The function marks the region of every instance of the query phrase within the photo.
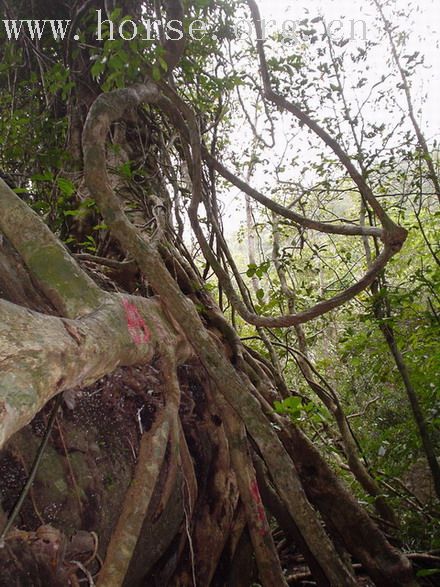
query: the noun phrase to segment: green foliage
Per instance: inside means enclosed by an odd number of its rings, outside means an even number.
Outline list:
[[[294,423],[298,423],[306,421],[316,424],[321,424],[326,421],[327,417],[325,409],[313,401],[304,401],[301,397],[295,396],[291,396],[281,402],[277,401],[274,402],[274,406],[276,413],[289,416]]]

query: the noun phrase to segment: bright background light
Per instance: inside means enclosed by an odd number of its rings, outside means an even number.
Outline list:
[[[421,101],[422,95],[426,94],[427,101],[423,109],[421,120],[422,125],[427,132],[428,138],[432,138],[440,134],[440,4],[439,0],[418,0],[414,2],[409,2],[405,0],[396,0],[393,4],[395,8],[407,12],[412,6],[415,10],[408,21],[400,20],[398,24],[408,33],[408,52],[419,50],[425,57],[425,69],[418,68],[418,72],[412,83],[414,84],[413,96],[418,106]],[[364,0],[257,0],[263,19],[276,19],[281,23],[283,19],[301,20],[306,17],[312,18],[322,14],[327,23],[337,19],[347,21],[342,30],[350,31],[350,20],[365,20],[368,38],[375,38],[377,34],[375,20],[376,9],[371,2]],[[385,61],[389,56],[389,48],[383,45],[383,60],[379,57],[377,65],[385,70]]]

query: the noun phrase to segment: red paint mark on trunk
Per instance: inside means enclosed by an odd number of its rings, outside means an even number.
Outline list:
[[[138,345],[149,342],[151,334],[145,322],[136,306],[131,302],[124,298],[122,302],[125,310],[128,330],[134,343]]]
[[[259,528],[258,529],[261,536],[266,535],[267,531],[267,523],[266,516],[263,504],[261,498],[257,482],[256,480],[253,480],[250,485],[250,489],[252,497],[256,505],[257,510],[258,524]]]

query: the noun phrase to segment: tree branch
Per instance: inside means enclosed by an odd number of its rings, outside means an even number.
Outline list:
[[[69,318],[76,318],[94,310],[104,302],[107,296],[79,266],[71,256],[67,250],[53,234],[38,215],[10,189],[8,185],[0,178],[0,229],[13,245],[19,254],[41,289],[62,316]]]
[[[187,353],[179,344],[176,332],[162,312],[157,300],[114,294],[96,311],[78,320],[72,320],[46,315],[0,300],[0,389],[0,447],[15,432],[31,421],[36,414],[53,396],[62,391],[88,385],[119,366],[145,363],[151,360],[160,340],[166,339],[176,348],[180,361]],[[145,329],[139,328],[142,322]]]

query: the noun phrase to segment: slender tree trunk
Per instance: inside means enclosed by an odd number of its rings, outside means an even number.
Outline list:
[[[440,500],[440,466],[428,429],[425,417],[424,417],[417,393],[413,386],[410,378],[408,369],[397,343],[392,327],[381,320],[380,324],[380,328],[383,335],[389,348],[404,385],[413,416],[417,426],[432,477],[435,491],[438,499]]]

